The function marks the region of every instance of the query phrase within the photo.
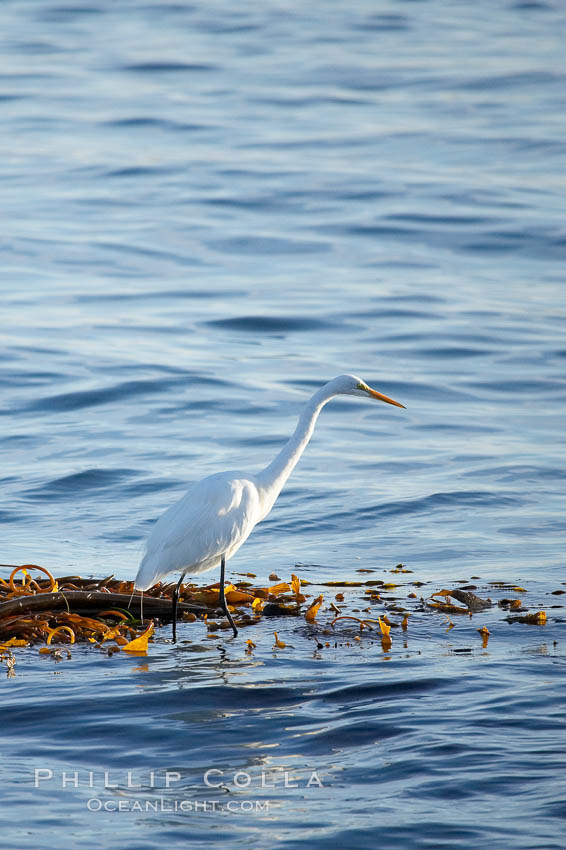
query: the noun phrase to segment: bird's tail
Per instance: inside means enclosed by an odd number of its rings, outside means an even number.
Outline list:
[[[136,577],[134,586],[136,590],[144,591],[147,590],[157,582],[161,576],[161,572],[159,571],[153,558],[150,558],[146,553],[140,564]]]

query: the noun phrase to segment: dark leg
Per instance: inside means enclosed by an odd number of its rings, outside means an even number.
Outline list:
[[[176,632],[177,614],[178,598],[180,589],[185,573],[183,572],[175,589],[173,593],[173,609],[172,632],[172,639],[175,644],[176,642]]]
[[[235,625],[226,603],[224,587],[225,579],[225,556],[223,555],[221,559],[221,569],[220,582],[219,599],[222,609],[229,621],[234,633],[234,637],[238,636],[238,631]]]

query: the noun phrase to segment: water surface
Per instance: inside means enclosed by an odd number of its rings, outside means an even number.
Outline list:
[[[202,627],[185,625],[177,648],[160,632],[147,659],[107,658],[91,648],[74,648],[72,660],[56,664],[33,649],[18,652],[15,677],[2,682],[4,845],[13,847],[76,845],[140,849],[161,846],[302,847],[562,848],[566,812],[560,780],[564,758],[563,611],[557,594],[564,580],[564,417],[566,348],[564,190],[566,167],[564,9],[556,2],[287,3],[11,2],[2,4],[0,183],[2,196],[2,563],[40,563],[55,572],[133,577],[151,524],[195,479],[228,467],[260,469],[280,450],[309,394],[335,375],[350,371],[407,405],[407,411],[341,398],[324,409],[311,444],[273,510],[230,564],[232,571],[288,577],[296,563],[309,581],[358,577],[362,567],[381,578],[400,561],[413,570],[408,580],[429,581],[436,589],[470,576],[522,584],[550,616],[546,627],[509,626],[498,608],[485,618],[493,635],[484,651],[473,619],[447,632],[438,616],[424,617],[387,653],[371,639],[317,650],[297,622],[276,624],[289,649],[275,652],[268,624],[252,635],[258,647],[249,657],[242,642],[206,641]],[[163,799],[160,811],[90,811],[88,801],[144,800]],[[206,786],[204,773],[221,769],[225,789]],[[274,788],[260,786],[264,771],[279,778]],[[53,772],[35,789],[34,769]],[[250,776],[249,788],[234,784],[238,770]],[[192,800],[193,811],[174,810],[178,800]],[[78,777],[63,788],[62,770]],[[252,807],[228,811],[227,800]],[[306,784],[315,770],[323,786]],[[164,788],[166,771],[180,776]]]

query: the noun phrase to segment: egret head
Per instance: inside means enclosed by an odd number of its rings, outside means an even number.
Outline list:
[[[352,375],[343,375],[335,380],[339,385],[340,389],[336,389],[339,393],[372,398],[402,408],[406,406],[377,391],[368,386],[363,380],[356,376]]]

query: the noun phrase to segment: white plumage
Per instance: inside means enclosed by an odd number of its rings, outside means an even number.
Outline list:
[[[220,602],[232,625],[235,635],[237,630],[227,609],[224,598],[224,564],[243,544],[257,523],[266,517],[309,441],[321,409],[333,397],[342,394],[374,398],[399,407],[403,405],[372,389],[359,378],[352,375],[342,375],[329,382],[314,394],[303,410],[294,434],[269,466],[255,475],[241,472],[224,472],[212,475],[193,485],[183,497],[159,518],[148,539],[145,554],[140,565],[135,582],[136,589],[145,590],[172,572],[181,572],[181,580],[186,573],[198,574],[221,564]],[[174,637],[177,598],[174,595]]]
[[[136,588],[146,590],[168,573],[186,568],[192,573],[198,574],[219,565],[222,554],[227,560],[243,544],[261,517],[260,497],[257,483],[253,477],[237,472],[222,472],[210,476],[194,484],[180,500],[169,508],[158,520],[151,533],[136,579]]]

